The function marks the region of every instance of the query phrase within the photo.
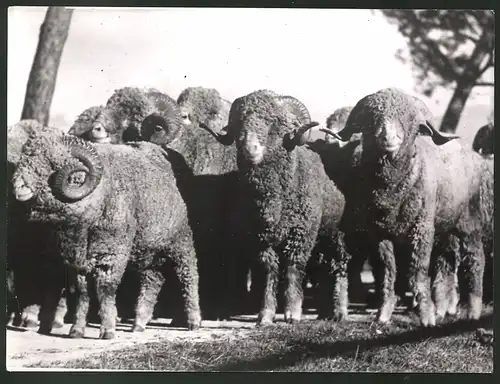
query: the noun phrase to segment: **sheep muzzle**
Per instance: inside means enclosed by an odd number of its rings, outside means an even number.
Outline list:
[[[34,197],[34,193],[32,189],[26,185],[25,180],[21,177],[17,177],[13,182],[14,191],[15,197],[17,200],[22,202],[27,201],[33,198]]]

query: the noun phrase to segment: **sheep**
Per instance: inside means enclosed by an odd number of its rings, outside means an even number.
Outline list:
[[[306,265],[316,244],[322,244],[324,258],[328,260],[336,277],[334,287],[331,292],[334,297],[334,309],[347,306],[339,305],[338,301],[347,301],[346,268],[348,257],[343,248],[342,234],[337,231],[337,224],[341,216],[344,205],[343,196],[326,175],[318,155],[294,145],[296,135],[316,123],[311,122],[307,108],[298,100],[289,96],[278,96],[268,91],[256,91],[235,100],[232,105],[227,126],[219,134],[203,124],[199,126],[214,136],[219,143],[228,146],[236,142],[239,175],[247,190],[247,203],[252,205],[246,217],[254,232],[253,242],[246,244],[258,262],[260,271],[265,277],[265,284],[262,294],[262,303],[257,322],[259,326],[271,325],[275,319],[277,286],[280,272],[285,272],[285,321],[293,323],[301,320],[303,296],[302,282]],[[340,320],[348,314],[333,312],[332,317]]]
[[[27,221],[25,207],[15,199],[10,183],[8,189],[7,240],[7,278],[8,298],[7,317],[14,313],[13,324],[31,328],[38,326],[39,315],[43,317],[46,313],[44,303],[45,296],[51,294],[51,284],[53,280],[64,276],[63,266],[58,259],[57,245],[52,242],[54,231],[50,226],[39,223],[32,223]],[[43,126],[35,120],[24,120],[7,128],[7,177],[11,178],[19,160],[23,146],[31,135]],[[60,291],[55,293],[60,299],[52,326],[58,328],[63,326],[67,309],[65,293]]]
[[[104,107],[93,107],[89,108],[80,114],[68,133],[96,143],[107,143],[118,144],[131,141],[140,141],[140,126],[145,117],[152,113],[157,109],[153,101],[158,95],[163,94],[154,88],[149,88],[143,89],[135,87],[124,87],[114,91]]]
[[[192,90],[183,92],[180,100],[182,107],[178,105],[169,98],[159,95],[155,101],[158,111],[147,117],[142,124],[141,138],[161,146],[166,150],[179,156],[179,163],[188,166],[183,172],[194,177],[185,179],[191,194],[188,206],[192,215],[193,229],[197,246],[199,261],[201,302],[203,317],[207,319],[228,319],[236,304],[244,303],[245,289],[243,283],[243,276],[247,264],[244,257],[235,257],[239,252],[231,249],[232,246],[240,248],[245,240],[236,237],[246,232],[243,226],[247,225],[241,218],[243,205],[238,203],[239,211],[232,208],[234,201],[241,198],[238,188],[236,156],[236,149],[232,147],[221,147],[206,131],[192,127],[202,121],[213,127],[218,124],[203,111],[210,109],[203,105],[221,104],[215,101],[213,97],[219,97],[215,90],[206,91],[197,87],[198,92]],[[182,108],[189,111],[190,125],[186,125],[186,119],[182,119]],[[230,232],[224,236],[226,229]]]
[[[179,94],[177,102],[181,109],[181,115],[182,123],[189,128],[195,126],[199,123],[203,123],[213,130],[218,132],[226,125],[229,115],[229,111],[231,106],[230,102],[222,98],[216,89],[200,87],[188,87]]]
[[[494,124],[491,122],[479,128],[473,140],[472,146],[473,150],[483,155],[488,156],[494,156]]]
[[[356,223],[367,231],[378,250],[379,260],[383,263],[382,302],[377,315],[377,320],[382,323],[389,321],[395,305],[394,284],[397,261],[409,261],[409,286],[417,303],[420,321],[423,326],[434,326],[437,318],[456,312],[456,270],[460,262],[465,267],[468,283],[468,318],[478,319],[481,312],[484,263],[482,232],[492,232],[493,222],[492,210],[493,204],[493,164],[462,145],[456,135],[446,135],[437,131],[426,117],[431,112],[423,113],[424,103],[396,88],[387,88],[365,96],[354,107],[343,130],[334,135],[339,139],[346,142],[355,133],[362,133],[362,148],[359,171],[352,182],[358,184],[358,205],[363,214]],[[450,252],[439,252],[432,292],[436,305],[432,302],[429,272],[432,248],[435,236],[438,244],[444,244]]]
[[[137,268],[141,282],[141,290],[137,302],[133,331],[142,331],[152,315],[157,296],[163,284],[166,264],[172,263],[181,283],[188,329],[197,329],[201,324],[198,291],[198,274],[192,232],[189,226],[186,206],[182,195],[176,184],[176,177],[167,153],[157,146],[149,143],[132,143],[128,145],[92,144],[77,137],[44,129],[32,136],[25,145],[12,180],[16,199],[27,204],[30,220],[53,224],[57,231],[57,239],[64,261],[69,267],[68,279],[74,284],[78,298],[75,320],[69,335],[73,338],[84,337],[89,300],[89,288],[95,287],[99,302],[101,322],[99,339],[115,338],[116,315],[115,294],[128,262]],[[41,326],[38,332],[51,333],[50,325]]]

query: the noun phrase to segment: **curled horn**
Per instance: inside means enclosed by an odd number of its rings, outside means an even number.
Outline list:
[[[460,136],[454,134],[450,134],[438,131],[434,127],[430,121],[428,119],[423,123],[419,123],[419,133],[421,134],[430,136],[436,145],[442,145],[446,143],[451,140],[460,138]]]
[[[311,117],[309,112],[306,106],[301,102],[297,99],[291,96],[278,96],[277,99],[286,103],[286,105],[290,107],[292,111],[302,124],[306,124],[311,122]]]
[[[302,126],[292,132],[287,134],[284,139],[284,145],[287,150],[291,150],[297,146],[303,146],[306,142],[305,133],[314,127],[319,125],[319,123],[311,121],[311,117],[309,112],[306,106],[301,102],[297,99],[291,96],[277,96],[277,99],[284,102],[291,110],[294,114],[299,120]]]
[[[221,131],[221,132],[225,132],[225,134],[215,132],[205,124],[203,123],[199,123],[199,127],[205,130],[211,134],[217,141],[223,145],[228,146],[234,143],[234,138],[232,134],[230,132],[230,126],[228,125],[224,127]]]
[[[180,127],[182,124],[181,112],[180,108],[178,104],[174,99],[167,95],[163,93],[159,92],[151,92],[147,95],[152,99],[156,111],[161,112],[162,116],[166,119],[168,124],[172,124],[177,127]]]
[[[64,145],[70,148],[72,156],[81,161],[82,165],[69,164],[61,168],[54,176],[53,189],[54,193],[65,201],[74,202],[83,199],[95,190],[99,183],[103,173],[103,169],[101,161],[94,147],[89,143],[79,138],[71,136],[65,135],[62,139]],[[81,172],[85,173],[85,182],[80,186],[76,187],[70,185],[70,177],[77,172]]]

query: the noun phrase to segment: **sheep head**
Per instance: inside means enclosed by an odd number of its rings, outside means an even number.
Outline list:
[[[158,93],[154,96],[153,102],[157,110],[144,119],[141,126],[141,136],[143,140],[151,142],[161,146],[165,146],[170,144],[182,133],[182,128],[181,111],[175,100],[164,94]]]
[[[115,91],[106,104],[106,108],[113,111],[112,113],[114,122],[121,130],[123,134],[122,140],[125,142],[132,141],[139,141],[141,138],[141,125],[145,118],[155,111],[154,101],[159,93],[149,90],[146,92],[142,89],[134,87],[125,87]]]
[[[318,124],[311,121],[307,108],[298,100],[290,96],[280,96],[268,91],[257,91],[236,99],[231,106],[228,125],[219,133],[214,131],[204,124],[200,124],[200,127],[208,131],[223,145],[230,145],[235,141],[238,151],[238,156],[255,165],[262,161],[266,152],[275,152],[284,149],[291,152],[298,141],[304,137],[303,132]]]
[[[100,158],[92,144],[78,137],[67,135],[58,130],[51,128],[45,128],[30,136],[23,148],[23,151],[12,179],[13,188],[16,199],[23,202],[30,202],[32,208],[50,212],[59,208],[66,203],[73,203],[83,199],[92,193],[97,187],[100,182],[103,172],[103,168]]]
[[[429,135],[437,146],[459,137],[455,135],[447,135],[437,131],[430,121],[431,113],[422,101],[395,88],[387,88],[366,96],[359,101],[350,113],[344,129],[334,136],[341,140],[346,142],[356,133],[362,133],[363,148],[372,150],[381,156],[386,156],[390,159],[394,158],[400,153],[405,153],[407,148],[413,148],[414,142],[417,135]]]
[[[180,106],[182,123],[186,126],[196,126],[201,123],[205,124],[213,130],[217,131],[227,122],[222,122],[223,109],[227,107],[228,102],[222,99],[219,93],[216,89],[200,87],[190,87],[182,91],[177,100],[178,105]]]

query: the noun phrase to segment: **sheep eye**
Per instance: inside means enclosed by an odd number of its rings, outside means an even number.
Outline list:
[[[163,127],[159,125],[157,125],[154,127],[154,131],[157,133],[163,131]]]

